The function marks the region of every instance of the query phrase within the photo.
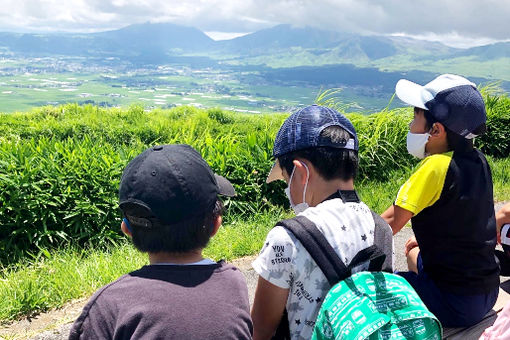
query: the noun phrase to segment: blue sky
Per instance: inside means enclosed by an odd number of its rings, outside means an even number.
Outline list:
[[[464,47],[489,43],[496,41],[510,39],[510,26],[507,21],[510,16],[510,1],[505,0],[291,0],[87,0],[2,0],[0,11],[0,31],[34,32],[62,31],[77,32],[90,32],[114,29],[136,23],[151,22],[170,22],[199,28],[215,38],[226,38],[283,23],[299,26],[311,26],[323,29],[368,34],[393,34],[417,37],[423,39],[440,41],[455,46]]]

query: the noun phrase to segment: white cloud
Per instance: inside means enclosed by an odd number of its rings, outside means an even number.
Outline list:
[[[456,31],[448,34],[437,34],[429,32],[422,34],[417,34],[395,33],[390,36],[396,36],[407,37],[416,39],[436,42],[440,42],[448,46],[459,48],[469,48],[469,47],[486,45],[495,43],[499,41],[510,41],[509,39],[504,40],[500,40],[489,38],[473,38],[459,35]]]
[[[81,31],[86,32],[119,28],[133,23],[152,22],[171,22],[195,27],[210,32],[250,32],[282,23],[292,24],[298,26],[312,26],[324,29],[370,34],[383,34],[402,33],[409,36],[434,36],[440,39],[444,37],[456,35],[462,39],[466,38],[475,41],[490,41],[510,39],[510,26],[507,21],[510,16],[510,1],[490,0],[431,0],[425,1],[391,0],[238,0],[43,0],[3,0],[0,10],[0,30],[52,31]]]
[[[249,33],[231,32],[224,32],[208,31],[204,32],[204,33],[214,40],[218,41],[221,40],[228,40],[243,36]]]

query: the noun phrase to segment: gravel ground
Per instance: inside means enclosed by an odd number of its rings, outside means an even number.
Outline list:
[[[71,303],[62,309],[43,314],[33,319],[21,321],[15,325],[9,326],[9,328],[13,328],[16,332],[8,332],[4,330],[0,330],[0,338],[5,337],[9,339],[21,339],[54,340],[67,339],[73,320],[78,316],[86,300],[79,300]],[[407,265],[406,260],[403,254],[404,246],[407,239],[413,235],[411,228],[405,228],[394,237],[394,241],[396,257],[395,266],[397,270],[407,270]],[[250,303],[252,302],[257,279],[257,275],[251,267],[254,256],[249,256],[232,262],[242,271],[246,278],[248,286],[250,299]],[[495,207],[497,211],[504,203],[499,203]]]

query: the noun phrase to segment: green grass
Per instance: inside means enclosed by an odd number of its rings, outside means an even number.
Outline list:
[[[366,203],[372,210],[380,214],[388,208],[392,204],[401,185],[405,182],[412,172],[411,168],[407,169],[392,172],[388,179],[383,181],[373,181],[365,180],[356,185],[356,189],[362,201]]]
[[[510,201],[510,157],[501,159],[491,158],[493,157],[487,157],[488,159],[492,174],[494,187],[494,200],[497,202],[506,201]]]
[[[102,250],[92,249],[88,250],[68,249],[47,253],[47,257],[40,256],[31,261],[27,260],[19,264],[16,268],[4,269],[1,274],[0,289],[0,320],[7,321],[15,319],[21,316],[30,316],[36,313],[60,306],[73,299],[89,295],[99,287],[134,269],[147,263],[147,259],[126,242],[116,247],[112,247],[108,250]]]
[[[279,209],[276,209],[269,212],[261,213],[257,214],[246,220],[235,220],[221,227],[204,252],[206,256],[216,259],[224,259],[228,260],[257,253],[260,249],[263,242],[269,230],[280,220],[285,217],[286,218],[289,213]]]

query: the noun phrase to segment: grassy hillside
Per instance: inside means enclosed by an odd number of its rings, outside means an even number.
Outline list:
[[[265,184],[265,178],[272,164],[271,153],[274,137],[286,115],[241,115],[213,109],[207,111],[189,107],[144,112],[142,108],[135,106],[128,110],[106,109],[90,106],[67,105],[56,107],[44,107],[31,112],[0,116],[0,259],[6,263],[38,248],[54,247],[67,244],[92,245],[115,242],[120,236],[116,227],[120,218],[116,203],[118,186],[121,173],[126,164],[146,147],[156,144],[179,143],[190,144],[199,151],[215,171],[230,178],[239,196],[227,203],[231,216],[248,216],[273,209],[289,207],[283,191],[283,183]],[[397,171],[405,171],[417,163],[405,150],[405,138],[411,110],[399,109],[370,115],[348,114],[357,129],[360,141],[360,174],[358,181],[386,181]],[[489,133],[477,142],[487,155],[499,158],[509,156],[510,149],[510,101],[508,97],[486,95],[489,118]]]

